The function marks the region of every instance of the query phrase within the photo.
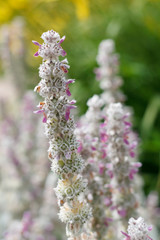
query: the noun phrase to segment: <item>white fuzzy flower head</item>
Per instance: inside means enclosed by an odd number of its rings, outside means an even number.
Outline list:
[[[52,30],[49,31],[45,32],[44,32],[41,37],[44,41],[46,43],[52,43],[56,42],[60,40],[60,35],[56,32]]]
[[[104,40],[100,43],[99,47],[99,51],[102,51],[106,53],[112,53],[115,49],[115,44],[113,40],[111,39],[106,39],[108,40]]]
[[[122,119],[122,118],[124,114],[123,107],[122,109],[122,104],[120,103],[112,103],[114,104],[110,104],[108,109],[107,112],[107,113],[109,120],[117,120],[117,121],[121,119]]]
[[[99,108],[103,106],[103,100],[97,95],[95,95],[87,101],[87,106],[90,107]]]
[[[68,223],[72,223],[72,224],[77,222],[81,224],[83,224],[92,216],[91,209],[88,205],[83,202],[80,202],[76,201],[78,202],[73,202],[73,206],[71,208],[66,202],[60,209],[59,216],[62,222]]]
[[[149,231],[153,228],[152,227],[147,225],[142,217],[139,217],[137,220],[133,218],[130,218],[129,221],[129,225],[127,231],[128,231],[129,239],[130,240],[147,240],[151,239],[148,235]]]
[[[115,45],[113,40],[109,39],[108,40],[104,40],[100,43],[98,52],[97,59],[98,64],[103,65],[107,63],[108,63],[108,60],[110,63],[111,58],[112,60],[111,53],[112,55],[115,49]]]
[[[67,179],[63,180],[63,179],[58,181],[58,185],[55,189],[56,194],[59,199],[63,199],[67,198],[72,200],[77,196],[84,191],[87,185],[87,181],[82,179],[82,176],[75,176],[71,179]]]

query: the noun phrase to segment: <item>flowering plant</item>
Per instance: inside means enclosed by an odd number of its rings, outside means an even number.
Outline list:
[[[67,235],[70,239],[76,237],[81,233],[83,225],[91,216],[91,210],[88,206],[83,197],[83,193],[85,190],[87,183],[82,177],[81,173],[84,167],[84,162],[83,160],[77,151],[78,145],[74,132],[75,126],[73,116],[70,116],[70,111],[75,108],[75,100],[69,100],[68,96],[71,96],[68,85],[75,81],[72,79],[66,80],[65,75],[68,71],[69,67],[67,59],[60,61],[58,56],[65,56],[66,54],[61,45],[65,38],[65,37],[60,38],[59,34],[52,30],[47,32],[43,33],[41,37],[44,41],[42,45],[35,41],[32,42],[39,47],[38,52],[36,52],[35,56],[42,56],[43,61],[39,69],[39,75],[42,79],[35,89],[44,99],[44,101],[39,103],[38,107],[39,109],[34,113],[43,113],[43,121],[45,124],[45,133],[49,140],[48,156],[52,163],[51,170],[58,175],[58,184],[55,190],[60,208],[59,216],[62,221],[66,223],[66,231]]]

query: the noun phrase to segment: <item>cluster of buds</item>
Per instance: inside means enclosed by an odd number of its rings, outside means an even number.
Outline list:
[[[103,92],[101,96],[105,103],[108,104],[116,102],[121,102],[125,100],[125,96],[124,95],[119,89],[123,83],[122,77],[118,76],[119,66],[119,60],[118,62],[119,57],[118,54],[114,53],[115,49],[115,45],[113,40],[109,39],[108,40],[104,40],[100,43],[97,58],[97,62],[99,65],[99,67],[95,69],[96,77],[99,82],[100,80],[100,86],[103,91]]]
[[[108,139],[107,142],[107,156],[110,162],[109,167],[110,171],[112,171],[113,177],[111,183],[113,190],[114,188],[113,201],[113,206],[117,211],[118,215],[127,220],[129,216],[131,216],[138,205],[137,201],[135,197],[134,186],[134,181],[132,181],[135,175],[138,171],[139,167],[141,167],[141,163],[134,160],[135,156],[135,152],[137,144],[137,141],[131,129],[131,124],[128,119],[130,113],[126,113],[124,108],[123,108],[122,104],[118,103],[114,103],[109,105],[107,112],[106,125],[106,130]]]
[[[147,225],[142,217],[139,217],[137,220],[133,218],[130,218],[128,224],[129,224],[128,226],[127,233],[123,232],[122,233],[125,237],[125,239],[123,240],[143,240],[141,239],[148,240],[152,240],[152,238],[148,235],[151,230],[152,230],[152,226],[149,226]]]
[[[39,71],[39,75],[42,79],[35,89],[45,100],[39,104],[37,113],[43,113],[43,121],[45,125],[45,133],[49,140],[48,156],[52,163],[51,168],[53,172],[57,174],[59,179],[57,187],[55,189],[60,207],[60,211],[59,216],[62,221],[66,223],[66,233],[69,238],[76,237],[81,233],[84,224],[91,216],[91,210],[84,200],[83,193],[85,190],[87,185],[86,180],[82,179],[81,174],[84,167],[84,162],[83,160],[77,151],[78,147],[78,143],[74,134],[75,126],[73,116],[70,116],[70,110],[75,108],[75,100],[69,100],[68,96],[71,96],[68,85],[75,81],[72,79],[66,80],[65,75],[68,71],[69,67],[67,59],[60,61],[58,56],[65,56],[66,54],[61,45],[65,38],[65,37],[60,38],[60,35],[53,30],[43,33],[41,37],[44,41],[42,45],[37,42],[33,41],[35,45],[39,46],[38,52],[34,55],[43,57],[43,62],[40,66]]]
[[[106,215],[105,210],[104,195],[109,195],[108,188],[104,187],[107,182],[109,178],[104,177],[104,173],[102,163],[106,158],[106,150],[105,152],[106,144],[105,146],[106,136],[101,132],[100,134],[100,127],[103,116],[102,115],[102,109],[104,102],[98,95],[94,95],[93,97],[89,99],[87,103],[88,106],[88,110],[85,115],[81,118],[76,131],[80,144],[79,150],[81,154],[86,161],[87,166],[84,173],[89,182],[88,186],[89,190],[88,195],[86,196],[93,210],[93,216],[92,220],[90,224],[92,231],[96,233],[96,236],[100,239],[105,235],[107,228],[106,226],[110,220]]]

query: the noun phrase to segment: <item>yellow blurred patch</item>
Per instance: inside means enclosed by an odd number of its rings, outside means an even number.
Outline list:
[[[3,2],[2,1],[0,8],[0,23],[2,23],[9,20],[12,15],[12,10],[8,5],[7,3]]]
[[[8,3],[11,8],[18,10],[24,9],[28,6],[29,2],[28,0],[8,0]]]
[[[89,8],[89,1],[87,0],[71,0],[74,4],[76,8],[76,13],[79,20],[83,20],[87,19],[90,13]]]

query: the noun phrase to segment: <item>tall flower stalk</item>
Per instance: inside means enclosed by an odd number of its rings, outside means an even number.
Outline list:
[[[69,100],[69,96],[71,96],[69,89],[69,84],[74,82],[73,78],[66,80],[65,75],[68,71],[69,67],[67,59],[59,61],[59,56],[65,57],[66,53],[61,46],[62,43],[65,39],[65,37],[60,38],[60,34],[52,30],[47,32],[43,33],[41,37],[44,41],[42,45],[35,41],[32,42],[39,47],[39,48],[35,55],[43,58],[43,61],[39,69],[39,75],[41,80],[35,89],[44,99],[44,101],[40,102],[38,106],[38,110],[34,113],[43,113],[43,121],[45,125],[45,133],[49,141],[48,157],[52,163],[51,170],[58,175],[58,183],[55,190],[60,208],[59,216],[62,222],[66,223],[66,234],[69,239],[78,239],[82,231],[83,225],[91,216],[91,211],[84,199],[83,194],[86,188],[87,182],[82,178],[81,173],[84,167],[84,162],[77,151],[78,145],[74,132],[75,128],[74,120],[73,116],[70,116],[70,110],[75,108],[75,100]]]
[[[131,129],[131,122],[128,120],[129,116],[128,109],[117,102],[123,102],[125,98],[124,94],[119,89],[123,82],[123,81],[118,75],[119,66],[118,61],[118,55],[114,53],[115,49],[113,40],[105,40],[100,43],[97,59],[99,66],[95,71],[97,79],[100,83],[100,86],[103,91],[100,96],[95,95],[87,102],[88,110],[84,116],[81,119],[78,125],[77,134],[80,141],[80,146],[79,150],[83,157],[87,163],[87,169],[86,176],[89,182],[89,192],[88,199],[93,209],[93,215],[91,227],[93,232],[96,232],[97,238],[100,239],[116,238],[115,232],[113,229],[119,225],[121,230],[121,222],[125,223],[127,226],[128,218],[132,216],[134,210],[138,205],[134,195],[133,178],[141,164],[134,160],[137,142],[134,134]]]

